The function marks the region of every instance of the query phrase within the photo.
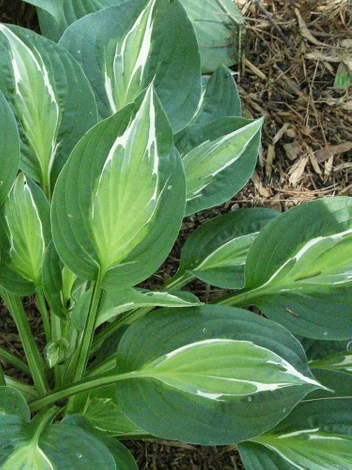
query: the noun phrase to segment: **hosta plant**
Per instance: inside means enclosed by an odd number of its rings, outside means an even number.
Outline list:
[[[280,214],[271,209],[249,208],[220,215],[197,228],[184,244],[177,274],[153,291],[152,282],[141,284],[156,272],[173,248],[185,216],[221,204],[233,197],[248,182],[256,163],[263,119],[242,119],[240,99],[230,71],[221,64],[210,77],[201,77],[201,63],[195,31],[183,5],[176,0],[131,0],[124,2],[90,2],[89,12],[72,15],[83,2],[33,2],[61,24],[59,43],[19,27],[0,24],[0,254],[0,293],[19,331],[25,358],[1,347],[0,358],[19,372],[10,377],[0,368],[0,469],[137,469],[136,463],[123,443],[124,438],[169,439],[206,445],[237,444],[247,469],[346,469],[352,466],[351,338],[352,334],[352,199],[344,196],[315,201]],[[205,305],[190,291],[181,289],[194,279],[228,290],[225,295]],[[34,296],[41,314],[45,341],[37,343],[21,301],[25,296]],[[264,315],[241,308],[254,304]]]

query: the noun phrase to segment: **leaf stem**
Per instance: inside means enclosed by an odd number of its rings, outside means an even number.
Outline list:
[[[114,370],[109,373],[102,375],[95,375],[91,377],[85,378],[78,382],[61,387],[49,393],[45,396],[37,399],[29,403],[29,407],[32,412],[52,405],[57,402],[68,398],[79,393],[114,384],[118,381],[138,377],[138,375],[134,372],[123,374],[117,374]]]
[[[102,296],[101,280],[100,273],[94,287],[92,297],[88,314],[85,326],[82,334],[75,373],[74,376],[74,382],[81,380],[84,375],[90,355],[97,319],[100,304]]]
[[[0,358],[9,363],[18,369],[25,373],[30,375],[30,370],[27,364],[17,357],[5,349],[1,347],[0,348]]]
[[[33,380],[36,388],[39,395],[45,395],[49,389],[45,374],[45,364],[43,359],[35,342],[20,298],[8,292],[4,288],[0,287],[0,294],[3,299],[15,322],[18,330]]]
[[[3,369],[1,363],[0,364],[0,386],[6,386],[6,383],[4,374]]]
[[[258,295],[258,289],[254,289],[252,290],[244,290],[237,293],[231,293],[220,298],[210,302],[214,304],[232,306],[241,307],[251,305],[255,299]]]
[[[50,319],[42,289],[40,286],[36,291],[36,293],[39,305],[39,309],[42,317],[45,334],[47,343],[51,342],[52,338],[51,331]]]

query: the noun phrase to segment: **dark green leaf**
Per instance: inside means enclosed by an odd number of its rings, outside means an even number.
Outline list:
[[[213,306],[190,309],[162,309],[148,314],[126,330],[119,344],[117,353],[116,374],[123,374],[117,385],[117,395],[123,411],[136,424],[151,434],[159,437],[209,445],[234,443],[262,433],[282,420],[307,393],[319,386],[310,373],[302,347],[290,333],[278,325],[254,314],[237,309]]]
[[[270,318],[282,324],[296,334],[306,337],[328,340],[349,339],[352,335],[352,202],[352,198],[344,197],[336,197],[314,201],[291,209],[270,222],[257,237],[249,252],[245,269],[246,283],[245,289],[232,304],[241,305],[252,303],[259,307]]]
[[[1,131],[0,138],[0,206],[2,205],[15,179],[18,170],[20,154],[20,142],[16,122],[12,110],[0,91],[0,127]]]
[[[191,24],[184,10],[178,1],[170,2],[166,0],[151,0],[147,3],[141,0],[130,0],[119,5],[99,11],[83,18],[70,26],[64,34],[60,42],[80,63],[87,74],[96,95],[100,114],[105,118],[120,109],[126,104],[133,102],[142,91],[152,82],[169,119],[174,133],[183,128],[192,117],[197,107],[200,96],[200,62],[196,38]]]
[[[208,221],[192,233],[187,240],[182,251],[179,270],[175,277],[167,284],[169,288],[191,279],[197,278],[205,282],[222,288],[239,289],[243,287],[245,282],[244,275],[244,266],[248,250],[261,229],[279,213],[273,210],[260,208],[251,208],[225,214]]]

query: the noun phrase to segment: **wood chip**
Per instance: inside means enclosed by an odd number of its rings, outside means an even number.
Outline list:
[[[254,173],[251,179],[252,179],[254,185],[260,196],[267,198],[270,198],[273,194],[270,188],[266,188],[264,187],[260,178],[257,172],[254,172]]]
[[[307,164],[309,160],[309,156],[304,156],[306,157],[303,157],[297,162],[293,165],[289,173],[290,175],[289,179],[289,183],[293,186],[295,186],[301,179],[304,173]]]
[[[275,145],[286,133],[288,129],[289,125],[288,123],[285,123],[279,130],[275,135],[272,142]]]
[[[274,145],[269,144],[267,154],[265,165],[265,172],[268,179],[272,178],[271,177],[273,165],[273,163],[275,159],[276,154]]]
[[[316,156],[314,154],[310,154],[309,156],[310,162],[316,174],[321,175],[322,175],[322,171],[319,166]]]
[[[352,148],[352,142],[347,142],[340,144],[327,147],[329,148],[324,148],[319,150],[315,152],[315,156],[318,162],[321,163],[332,157],[330,156],[350,151]]]
[[[321,42],[314,37],[307,27],[305,22],[302,17],[298,9],[294,9],[298,22],[300,31],[302,36],[310,42],[315,45],[324,46],[324,43]]]
[[[330,175],[332,170],[334,157],[332,154],[331,157],[325,162],[324,169],[324,175],[327,179]]]
[[[253,64],[247,59],[245,59],[244,62],[247,67],[259,78],[266,81],[267,80],[267,76]]]

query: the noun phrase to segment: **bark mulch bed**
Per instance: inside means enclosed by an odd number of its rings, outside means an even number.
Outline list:
[[[245,117],[267,116],[263,134],[263,146],[256,171],[248,185],[237,196],[220,208],[202,212],[185,220],[182,233],[172,254],[152,280],[154,287],[176,271],[179,253],[187,234],[200,224],[216,215],[243,207],[256,206],[270,207],[283,211],[295,205],[318,198],[352,194],[352,106],[351,87],[344,89],[334,86],[335,78],[341,63],[352,68],[352,2],[344,0],[235,0],[246,19],[246,36],[241,63],[234,68],[243,104]],[[205,447],[175,442],[148,442],[139,441],[126,443],[137,459],[140,469],[201,470],[219,470],[244,469],[235,446]],[[29,5],[16,0],[0,0],[0,18],[2,22],[15,23],[38,30],[35,10]],[[9,315],[3,310],[0,316],[0,347],[9,347],[12,352],[21,355],[21,345],[16,331]],[[219,295],[219,291],[195,282],[191,287],[202,300]],[[39,341],[42,331],[33,302],[30,298],[26,307]],[[8,368],[7,374],[15,372]]]

